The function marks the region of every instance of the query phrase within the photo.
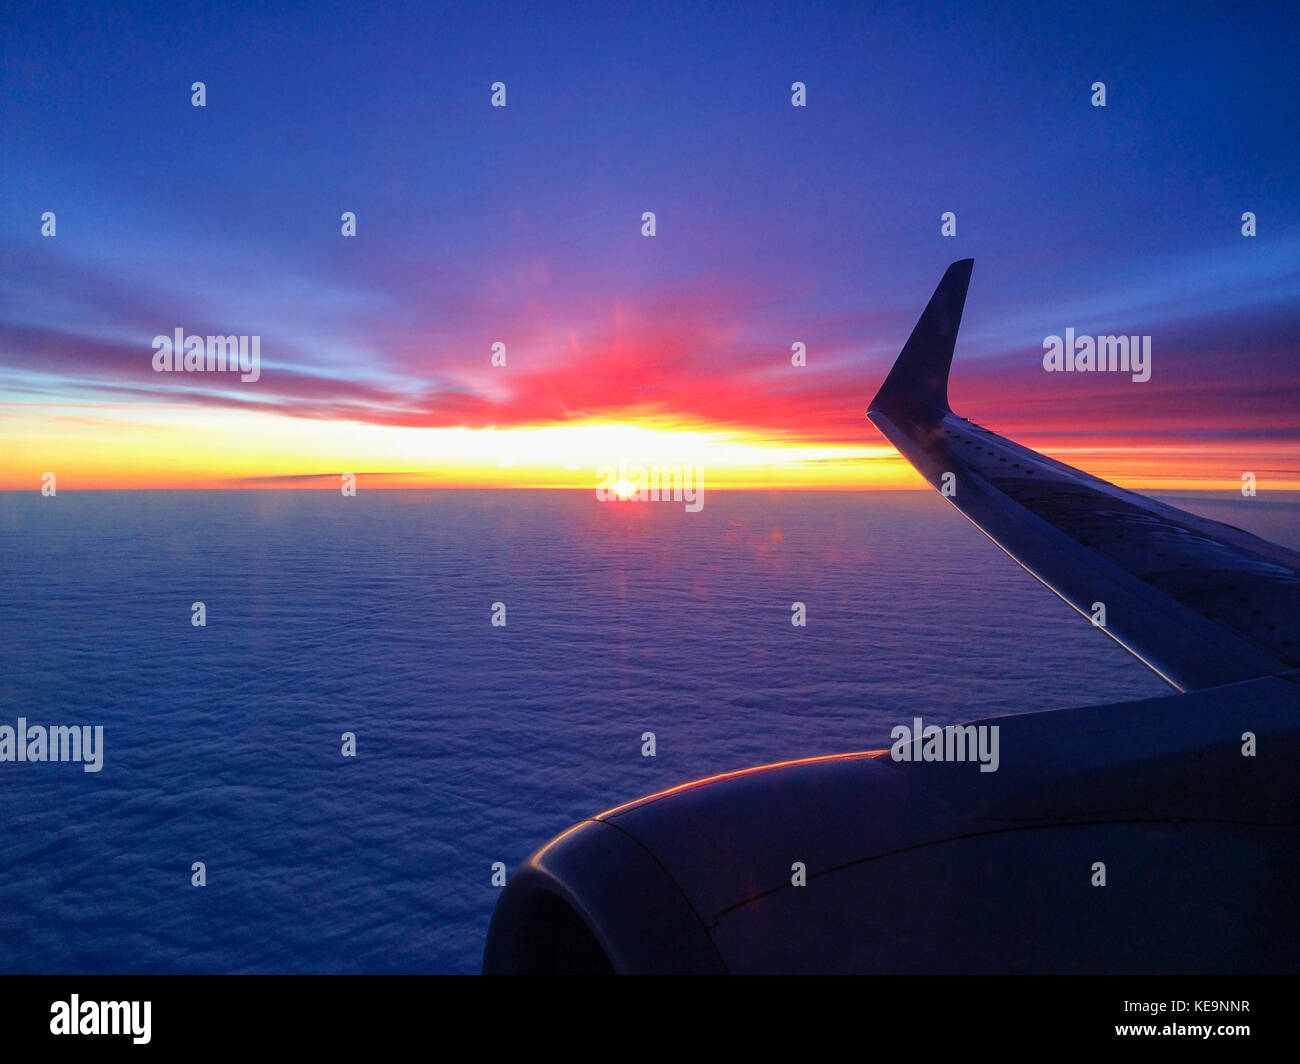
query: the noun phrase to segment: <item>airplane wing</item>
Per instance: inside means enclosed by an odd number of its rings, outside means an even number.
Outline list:
[[[965,516],[1027,570],[1091,620],[1104,605],[1104,631],[1181,691],[1187,691],[1281,673],[1300,667],[1300,555],[1229,525],[1204,519],[1121,488],[1021,446],[954,414],[948,405],[947,381],[973,263],[970,259],[951,264],[866,414],[917,470]]]
[[[951,413],[947,398],[948,373],[972,267],[966,260],[950,267],[867,413],[927,479],[1016,560],[1087,616],[1104,602],[1107,632],[1178,687],[1207,689],[1103,706],[1003,716],[945,731],[997,737],[997,769],[944,753],[898,757],[895,750],[805,757],[698,779],[611,809],[560,834],[513,872],[496,905],[484,950],[484,972],[936,972],[1295,972],[1300,915],[1289,887],[1300,875],[1300,776],[1300,675],[1296,645],[1300,556],[1240,531],[1141,497],[1014,444]],[[1098,861],[1138,889],[1096,890]]]

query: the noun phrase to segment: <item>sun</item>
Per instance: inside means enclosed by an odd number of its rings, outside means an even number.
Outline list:
[[[614,486],[614,491],[618,497],[625,500],[633,496],[637,493],[637,486],[628,480],[620,480]]]

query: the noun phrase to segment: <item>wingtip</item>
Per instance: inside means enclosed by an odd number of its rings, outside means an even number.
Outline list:
[[[868,416],[876,412],[937,419],[949,412],[947,385],[951,362],[974,262],[973,257],[954,261],[946,270],[882,386],[869,405]]]

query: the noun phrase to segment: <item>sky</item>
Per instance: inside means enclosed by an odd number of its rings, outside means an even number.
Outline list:
[[[1300,223],[1296,216],[1300,146],[1300,15],[1295,7],[1074,5],[1070,11],[983,4],[480,4],[10,5],[0,24],[0,489],[37,490],[48,471],[62,488],[337,487],[344,471],[368,487],[596,487],[599,468],[624,462],[693,467],[710,487],[892,488],[922,486],[863,413],[948,263],[976,259],[950,389],[953,408],[988,428],[1131,488],[1233,488],[1249,470],[1264,489],[1300,489]],[[1044,371],[1043,339],[1066,332],[1151,336],[1151,379]],[[153,339],[175,333],[259,337],[260,375],[155,372]],[[345,211],[356,214],[356,236],[340,232]],[[806,107],[792,106],[793,83],[806,86]]]

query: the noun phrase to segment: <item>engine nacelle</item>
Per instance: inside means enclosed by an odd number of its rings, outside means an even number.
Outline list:
[[[1197,693],[1101,707],[997,718],[975,725],[999,728],[1000,764],[992,773],[969,761],[926,761],[917,738],[905,762],[884,751],[831,756],[751,769],[690,783],[609,811],[565,831],[516,871],[499,900],[488,935],[483,969],[488,973],[933,972],[1242,972],[1295,970],[1300,964],[1300,913],[1292,899],[1300,871],[1300,773],[1300,688],[1292,678],[1269,678]],[[1257,754],[1243,758],[1241,735],[1254,733]]]

